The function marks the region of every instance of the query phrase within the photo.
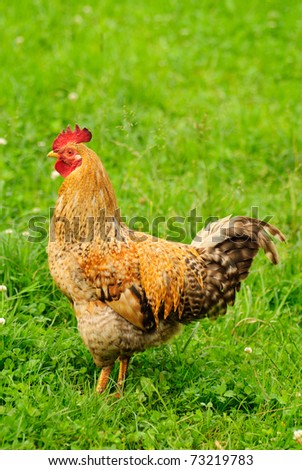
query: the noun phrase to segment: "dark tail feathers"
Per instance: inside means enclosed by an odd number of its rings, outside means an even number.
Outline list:
[[[192,243],[195,248],[200,254],[207,266],[207,275],[205,281],[205,294],[208,293],[210,305],[211,303],[211,297],[220,297],[219,303],[223,311],[227,304],[234,304],[235,294],[240,288],[240,283],[248,276],[249,270],[253,260],[260,248],[262,248],[269,259],[274,264],[278,264],[278,254],[275,246],[269,235],[270,235],[282,242],[286,241],[284,235],[274,226],[266,222],[251,218],[238,216],[234,218],[230,216],[212,223],[198,233]],[[216,316],[214,307],[212,315]]]

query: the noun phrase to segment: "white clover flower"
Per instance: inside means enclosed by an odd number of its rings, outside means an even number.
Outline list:
[[[92,7],[89,5],[85,5],[82,10],[83,10],[83,13],[88,14],[92,13]]]
[[[3,232],[6,234],[12,234],[13,233],[13,229],[7,229]]]
[[[0,325],[4,325],[5,323],[5,319],[1,317],[0,320]]]
[[[74,18],[74,22],[77,24],[81,24],[83,22],[83,18],[79,15],[76,15]]]
[[[252,348],[250,347],[246,347],[244,350],[245,353],[250,354],[253,352]]]
[[[51,173],[51,179],[54,180],[59,176],[61,175],[55,170],[54,169]]]
[[[46,143],[43,141],[39,141],[37,144],[38,147],[42,148],[46,147]]]
[[[15,39],[15,43],[18,44],[22,44],[24,41],[24,37],[22,36],[17,36]]]
[[[78,98],[78,94],[75,92],[70,92],[68,96],[68,99],[71,101],[76,101]]]
[[[6,292],[7,291],[7,287],[4,285],[0,285],[0,292]]]
[[[4,138],[0,137],[0,145],[6,145],[7,144],[7,140]]]
[[[24,236],[29,236],[30,235],[29,231],[23,231],[22,234]]]
[[[32,210],[33,213],[39,213],[40,212],[40,208],[38,207],[34,207]]]
[[[299,444],[302,444],[302,430],[295,430],[293,435],[293,439]]]

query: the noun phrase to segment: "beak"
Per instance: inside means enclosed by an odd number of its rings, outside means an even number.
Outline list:
[[[59,156],[59,154],[53,151],[50,151],[47,156],[51,158],[58,158]]]

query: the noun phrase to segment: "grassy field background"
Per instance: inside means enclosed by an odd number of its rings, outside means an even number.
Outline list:
[[[0,3],[1,48],[0,103],[0,191],[1,195],[0,240],[0,283],[8,288],[0,294],[0,303],[5,324],[1,324],[1,448],[14,449],[301,449],[292,437],[295,430],[302,429],[301,324],[301,227],[302,71],[302,5],[300,1],[254,1],[249,5],[239,0],[214,1],[106,0],[99,2],[24,0]],[[91,145],[102,159],[113,182],[122,212],[128,218],[139,215],[151,221],[158,216],[188,216],[193,208],[204,218],[234,214],[266,216],[286,234],[288,244],[279,246],[280,264],[272,267],[261,252],[232,309],[216,322],[204,321],[187,327],[182,335],[169,344],[133,357],[131,364],[123,399],[115,400],[109,392],[100,397],[94,394],[95,383],[99,373],[78,334],[75,319],[68,302],[53,285],[48,271],[46,251],[47,239],[37,243],[28,243],[30,218],[40,216],[42,230],[48,229],[49,210],[55,203],[61,178],[51,179],[52,163],[45,157],[56,135],[69,123],[88,127],[94,135]],[[165,224],[161,224],[160,236],[170,235]]]

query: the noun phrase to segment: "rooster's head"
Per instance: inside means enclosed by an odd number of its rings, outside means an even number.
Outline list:
[[[57,137],[54,141],[52,147],[52,151],[48,155],[49,157],[53,157],[57,159],[55,166],[55,169],[65,178],[74,170],[82,164],[82,158],[78,150],[78,144],[85,142],[89,142],[91,140],[92,136],[91,132],[86,128],[80,129],[77,124],[74,131],[72,131],[69,125],[67,129],[62,131]]]

